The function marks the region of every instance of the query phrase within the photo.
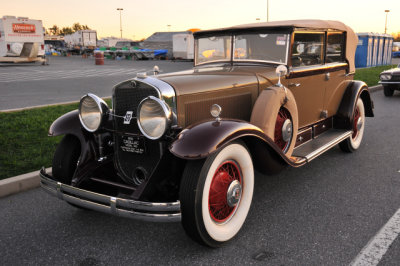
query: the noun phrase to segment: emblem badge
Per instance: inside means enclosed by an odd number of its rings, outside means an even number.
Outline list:
[[[127,111],[125,116],[124,117],[124,124],[130,124],[131,120],[133,117],[132,118],[133,111]]]

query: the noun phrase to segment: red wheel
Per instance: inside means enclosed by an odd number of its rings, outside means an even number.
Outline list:
[[[246,147],[240,142],[236,142],[228,145],[212,155],[205,160],[188,161],[181,182],[180,195],[182,218],[182,224],[187,234],[196,241],[202,244],[214,247],[218,246],[232,239],[239,231],[244,223],[251,205],[254,183],[254,171],[251,157]]]
[[[282,107],[281,107],[278,113],[275,125],[274,137],[274,141],[283,152],[285,153],[288,151],[292,137],[293,128],[291,116],[288,110]]]
[[[210,215],[213,220],[218,223],[223,223],[230,219],[235,212],[242,193],[242,179],[239,167],[236,162],[232,161],[226,161],[218,167],[213,177],[210,188],[209,195],[209,209]]]

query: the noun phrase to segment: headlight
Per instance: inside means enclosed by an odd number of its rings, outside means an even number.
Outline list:
[[[100,127],[104,113],[109,109],[106,103],[102,99],[97,96],[90,93],[81,98],[79,106],[79,115],[80,121],[82,125],[87,131],[92,132],[96,131]]]
[[[390,75],[392,74],[382,74],[381,76],[380,74],[380,79],[383,80],[390,80],[392,76]]]
[[[147,138],[152,139],[158,139],[164,135],[169,126],[171,122],[171,112],[167,105],[164,102],[157,98],[152,96],[149,96],[140,102],[137,112],[137,122],[139,127],[141,131]]]

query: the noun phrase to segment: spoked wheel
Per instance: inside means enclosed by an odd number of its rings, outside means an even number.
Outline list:
[[[288,150],[291,142],[292,137],[293,127],[291,116],[288,110],[282,107],[279,111],[277,117],[275,126],[274,137],[274,141],[285,154]]]
[[[338,144],[343,151],[348,152],[353,152],[356,150],[360,147],[363,136],[365,125],[365,110],[363,102],[360,98],[358,98],[353,117],[353,132],[351,136],[347,139]]]
[[[182,224],[187,234],[193,239],[201,244],[216,247],[230,240],[237,234],[244,223],[252,201],[254,182],[254,172],[253,165],[250,154],[242,142],[236,142],[226,146],[216,153],[212,155],[205,160],[193,161],[188,161],[182,178],[180,190],[180,196],[182,216]]]

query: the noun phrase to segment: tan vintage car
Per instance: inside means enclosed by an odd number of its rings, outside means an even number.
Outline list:
[[[338,144],[343,151],[352,152],[360,148],[365,128],[365,117],[373,117],[373,105],[367,85],[363,82],[352,80],[355,72],[354,56],[358,38],[352,30],[341,22],[317,20],[299,20],[253,24],[196,32],[194,69],[186,71],[161,75],[157,73],[141,74],[114,87],[112,97],[112,109],[97,96],[89,93],[81,99],[79,109],[66,114],[55,121],[49,129],[49,136],[65,135],[55,152],[51,176],[41,169],[41,184],[46,191],[73,205],[121,216],[149,221],[181,221],[186,232],[194,240],[202,244],[214,247],[230,240],[237,234],[244,223],[252,202],[255,170],[267,175],[277,173],[287,166],[296,167],[304,165]]]

